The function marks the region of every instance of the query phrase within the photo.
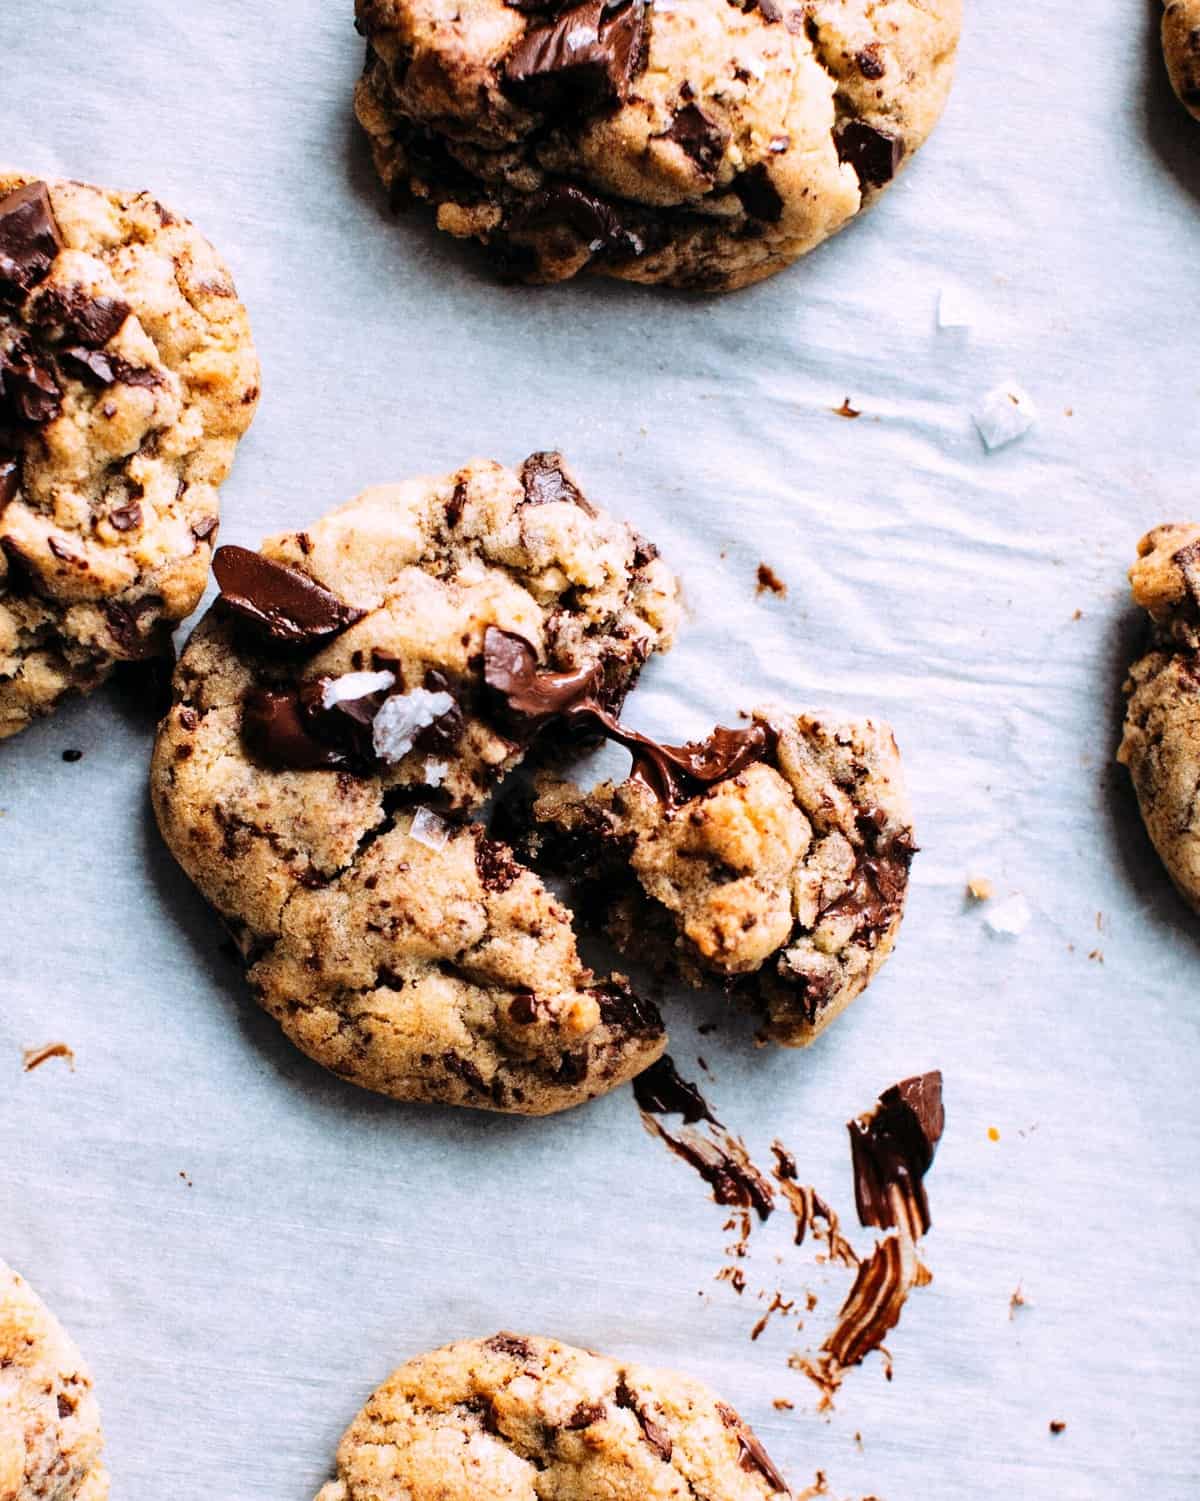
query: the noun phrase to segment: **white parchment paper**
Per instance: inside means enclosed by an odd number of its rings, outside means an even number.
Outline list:
[[[950,1124],[929,1183],[935,1226],[925,1248],[934,1274],[891,1340],[893,1381],[876,1357],[849,1378],[831,1415],[785,1359],[832,1316],[846,1282],[790,1249],[782,1215],[756,1237],[744,1295],[714,1280],[728,1235],[697,1179],[642,1132],[629,1091],[543,1123],[399,1106],[352,1091],[302,1058],[248,1004],[216,923],[159,843],[146,802],[149,726],[111,693],[74,705],[0,749],[0,1252],[27,1274],[86,1347],[100,1388],[119,1501],[307,1501],[327,1474],[337,1437],[368,1391],[399,1360],[455,1337],[524,1328],[697,1373],[743,1410],[800,1491],[823,1469],[835,1498],[1189,1498],[1199,1483],[1197,928],[1154,861],[1114,754],[1122,673],[1137,638],[1123,576],[1144,529],[1198,511],[1200,133],[1169,97],[1154,36],[1159,3],[971,0],[955,97],[931,145],[871,215],[799,266],[752,291],[717,301],[600,284],[539,291],[497,288],[470,252],[386,212],[350,115],[361,51],[347,0],[1,0],[0,158],[27,169],[152,190],[206,230],[233,266],[264,359],[263,404],[224,493],[223,540],[245,543],[317,515],[371,483],[561,445],[595,497],[657,541],[688,587],[688,629],[630,703],[633,722],[680,740],[765,698],[890,716],[907,760],[923,849],[899,950],[871,990],[809,1054],[755,1051],[745,1023],[697,1036],[719,1007],[669,998],[674,1055],[733,1126],[762,1158],[777,1135],[848,1221],[854,1221],[844,1123],[897,1077],[942,1066]],[[1041,423],[1017,445],[986,455],[968,413],[1001,380],[1019,380],[1040,407]],[[963,898],[971,874],[1026,895],[1034,917],[1019,938],[993,938]],[[780,1322],[752,1344],[757,1289],[820,1293],[804,1334]],[[978,317],[968,335],[936,328],[942,288],[970,297]],[[22,1048],[62,1038],[78,1058],[21,1074]],[[760,559],[788,583],[786,600],[754,592]]]

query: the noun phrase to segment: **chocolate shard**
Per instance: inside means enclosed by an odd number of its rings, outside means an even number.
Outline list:
[[[51,369],[38,355],[29,340],[22,336],[17,338],[8,350],[0,354],[0,425],[37,426],[56,419],[62,411],[62,392]]]
[[[11,192],[0,200],[0,292],[10,300],[18,300],[46,278],[55,259],[63,247],[63,240],[55,219],[46,183],[37,181]]]
[[[329,768],[344,768],[348,762],[340,750],[315,738],[309,728],[304,714],[299,691],[293,688],[278,690],[255,687],[248,692],[243,703],[242,720],[242,735],[247,747],[267,765],[277,769],[311,770]]]
[[[507,227],[515,233],[555,225],[565,225],[584,241],[592,252],[626,256],[640,255],[646,247],[646,240],[622,219],[613,204],[570,183],[558,181],[547,184],[532,195],[516,212]]]
[[[541,505],[569,501],[591,516],[597,516],[595,509],[567,475],[563,455],[556,451],[543,451],[532,454],[524,461],[520,472],[527,505]]]
[[[599,673],[595,666],[580,667],[567,672],[559,672],[538,668],[536,651],[523,637],[490,625],[484,634],[484,675],[487,686],[502,697],[509,711],[524,719],[541,720],[565,713],[592,698],[598,685]]]
[[[214,553],[213,568],[225,604],[237,614],[261,628],[272,640],[295,645],[314,646],[331,639],[362,618],[365,612],[348,604],[301,571],[239,546],[223,546]]]
[[[55,333],[65,333],[87,349],[99,349],[117,333],[130,314],[130,306],[122,300],[104,295],[89,295],[77,287],[64,288],[53,285],[42,292],[36,302],[34,318],[39,327]]]
[[[723,1402],[716,1404],[724,1425],[734,1433],[739,1446],[739,1463],[741,1468],[748,1472],[757,1470],[776,1492],[791,1495],[786,1480],[767,1453],[761,1442],[736,1411]]]
[[[856,1203],[861,1224],[883,1229],[907,1227],[914,1239],[928,1231],[932,1222],[923,1179],[933,1162],[945,1123],[940,1070],[901,1081],[883,1093],[873,1111],[848,1123],[854,1172]]]
[[[713,176],[720,162],[729,138],[727,132],[692,102],[676,111],[670,127],[665,134],[665,138],[675,142],[706,176]]]
[[[587,0],[544,24],[530,27],[504,60],[501,86],[517,103],[546,114],[580,116],[624,101],[632,78],[642,65],[645,18],[645,0]]]
[[[694,1124],[702,1120],[720,1126],[697,1087],[680,1076],[672,1058],[667,1054],[633,1080],[634,1094],[640,1109],[653,1114],[677,1114],[682,1116],[685,1124]]]
[[[733,180],[732,189],[741,202],[747,214],[766,223],[779,223],[783,212],[783,200],[773,183],[765,163],[761,162],[741,173]]]
[[[88,383],[107,387],[117,380],[114,359],[101,351],[80,345],[64,348],[58,351],[58,360],[63,369]]]
[[[841,123],[835,130],[834,137],[839,160],[853,167],[864,190],[886,186],[896,175],[904,154],[904,144],[901,138],[879,129],[861,120],[849,120]]]

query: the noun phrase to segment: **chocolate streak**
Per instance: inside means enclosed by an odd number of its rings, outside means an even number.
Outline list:
[[[945,1125],[941,1071],[935,1071],[902,1081],[884,1092],[873,1112],[848,1123],[855,1180],[855,1195],[860,1222],[865,1226],[906,1229],[914,1240],[929,1231],[931,1219],[923,1178],[930,1168]]]

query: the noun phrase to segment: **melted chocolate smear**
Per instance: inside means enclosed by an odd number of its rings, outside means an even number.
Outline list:
[[[46,183],[38,181],[11,192],[0,200],[0,292],[9,300],[18,300],[46,278],[56,257],[63,247],[63,241],[54,216]]]
[[[680,1076],[671,1056],[664,1056],[632,1081],[635,1097],[641,1110],[655,1115],[668,1114],[681,1115],[688,1126],[705,1120],[718,1128],[720,1124],[697,1087]]]
[[[666,134],[666,138],[675,142],[706,176],[712,176],[721,160],[728,140],[728,133],[693,103],[689,103],[675,113],[672,123]]]
[[[661,745],[646,737],[618,728],[611,736],[631,751],[634,759],[629,778],[645,783],[665,804],[678,805],[715,784],[737,774],[751,764],[765,758],[770,749],[771,737],[765,726],[757,723],[742,731],[719,727],[705,740],[678,746]]]
[[[569,501],[594,518],[596,511],[566,474],[564,457],[556,450],[531,454],[524,462],[521,469],[521,478],[527,505],[542,505]]]
[[[645,17],[644,0],[587,0],[546,24],[530,27],[504,60],[501,86],[514,100],[531,109],[553,115],[578,116],[624,101],[631,80],[642,64]]]
[[[8,350],[0,354],[0,425],[25,426],[38,426],[58,418],[62,409],[62,392],[49,365],[38,356],[29,340],[19,336]]]
[[[538,668],[536,651],[522,636],[489,625],[484,634],[484,675],[487,686],[503,698],[510,712],[522,718],[542,720],[566,713],[586,702],[590,703],[598,686],[599,674],[597,667],[585,667],[566,672],[557,672]]]
[[[642,1120],[647,1129],[662,1140],[674,1154],[693,1167],[710,1187],[716,1202],[724,1206],[754,1210],[762,1222],[769,1218],[774,1208],[774,1191],[770,1183],[751,1160],[743,1141],[710,1125],[707,1137],[685,1127],[678,1136],[672,1135],[649,1111],[642,1111]]]
[[[223,546],[214,553],[213,568],[225,604],[241,617],[262,628],[272,640],[311,647],[332,638],[362,618],[365,612],[349,605],[302,572],[239,546]]]
[[[839,1312],[837,1324],[823,1345],[821,1353],[826,1357],[826,1373],[838,1380],[834,1368],[844,1369],[860,1364],[868,1354],[880,1347],[887,1335],[897,1324],[909,1293],[913,1287],[927,1285],[931,1279],[927,1270],[917,1261],[907,1258],[901,1240],[889,1236],[878,1243],[870,1256],[861,1263],[852,1288]]]
[[[853,167],[863,189],[884,187],[892,180],[899,168],[904,152],[904,144],[901,139],[860,120],[848,120],[837,127],[834,138],[839,159]]]
[[[899,1082],[882,1094],[874,1111],[848,1123],[855,1180],[855,1197],[860,1222],[865,1226],[909,1229],[914,1239],[926,1233],[932,1224],[924,1182],[945,1126],[941,1071],[934,1071]],[[904,1221],[898,1217],[898,1204],[903,1207]]]
[[[242,713],[242,737],[250,751],[269,767],[302,770],[330,768],[346,769],[348,759],[341,750],[318,739],[311,733],[299,690],[292,688],[277,690],[255,687],[245,695]]]

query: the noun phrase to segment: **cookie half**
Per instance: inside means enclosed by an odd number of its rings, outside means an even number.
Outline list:
[[[246,314],[224,263],[197,230],[146,193],[124,194],[72,182],[46,182],[0,170],[0,738],[17,732],[72,691],[90,691],[119,663],[167,653],[171,626],[192,612],[204,590],[218,523],[218,488],[229,471],[237,441],[250,424],[258,398],[258,367]]]
[[[1123,736],[1117,757],[1130,771],[1143,820],[1160,858],[1186,901],[1200,911],[1200,806],[1196,795],[1200,779],[1200,523],[1160,525],[1140,540],[1137,560],[1129,572],[1134,601],[1149,614],[1150,630],[1149,650],[1132,665],[1124,690],[1128,697]]]
[[[724,291],[759,281],[814,248],[878,196],[927,138],[947,99],[961,22],[961,0],[517,0],[481,0],[450,7],[438,0],[357,0],[357,25],[367,40],[367,59],[355,102],[380,175],[397,205],[412,197],[434,205],[439,229],[482,242],[507,279],[558,282],[585,270],[631,280]]]
[[[756,710],[747,729],[715,731],[706,743],[664,748],[638,735],[626,738],[634,757],[631,775],[618,786],[606,781],[588,793],[548,772],[538,777],[531,812],[534,848],[547,865],[576,879],[579,912],[603,926],[623,952],[650,960],[697,986],[718,982],[762,1018],[761,1036],[788,1046],[806,1046],[862,991],[891,951],[901,924],[915,842],[898,751],[890,726],[869,720],[843,721],[768,708]]]
[[[0,1498],[4,1501],[108,1501],[109,1479],[101,1460],[102,1442],[99,1412],[88,1370],[77,1347],[24,1279],[0,1261]]]
[[[654,1061],[665,1045],[660,1017],[617,979],[594,975],[579,958],[569,912],[509,850],[468,819],[530,750],[544,755],[562,744],[558,704],[586,687],[615,711],[650,653],[670,645],[679,613],[676,582],[648,543],[589,503],[558,454],[536,454],[517,472],[482,461],[443,477],[375,488],[306,530],[274,537],[259,554],[224,547],[214,561],[223,596],[195,632],[177,666],[173,707],[158,730],[151,790],[162,833],[177,859],[237,935],[255,997],[303,1051],[344,1078],[390,1096],[533,1114],[560,1110],[612,1089]],[[490,683],[514,640],[542,664],[536,699],[516,706]]]
[[[763,1446],[737,1413],[698,1382],[676,1373],[626,1364],[545,1338],[501,1333],[488,1340],[457,1343],[407,1363],[378,1388],[342,1438],[337,1457],[337,1478],[323,1487],[315,1501],[430,1501],[470,1497],[474,1501],[692,1501],[762,1501],[791,1492]]]
[[[1193,117],[1200,119],[1200,0],[1168,0],[1164,12],[1162,28],[1163,49],[1170,79],[1177,95]]]

